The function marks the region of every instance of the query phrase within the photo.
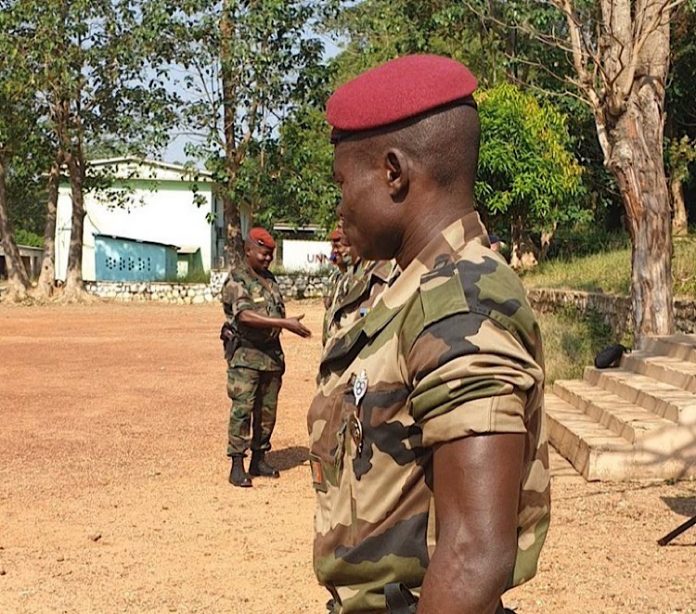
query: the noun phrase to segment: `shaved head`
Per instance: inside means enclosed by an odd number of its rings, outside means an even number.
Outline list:
[[[382,133],[376,132],[356,140],[361,146],[361,153],[373,161],[388,148],[399,149],[416,163],[442,188],[447,188],[456,183],[464,183],[472,188],[476,177],[480,136],[480,124],[477,110],[469,105],[458,105],[451,108],[431,113],[414,121],[404,122],[403,127]]]

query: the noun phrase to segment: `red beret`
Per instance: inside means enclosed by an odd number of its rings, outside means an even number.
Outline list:
[[[340,229],[336,228],[330,233],[329,238],[332,241],[336,241],[341,240],[342,236],[342,233]]]
[[[363,131],[379,128],[414,117],[442,106],[469,99],[477,85],[477,80],[469,70],[459,62],[446,57],[425,54],[404,56],[371,69],[337,89],[327,102],[327,120],[334,129],[334,137],[340,137],[340,133]]]
[[[276,246],[274,239],[268,231],[261,227],[254,227],[249,231],[248,236],[250,240],[255,242],[259,245],[274,249]]]

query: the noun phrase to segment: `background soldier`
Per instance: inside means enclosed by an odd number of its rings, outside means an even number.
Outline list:
[[[543,405],[543,360],[539,330],[519,278],[491,248],[474,206],[473,192],[479,145],[479,121],[472,95],[477,82],[465,66],[447,58],[425,55],[400,58],[369,71],[343,86],[328,100],[327,113],[335,145],[334,174],[343,192],[339,210],[348,241],[363,259],[396,260],[397,266],[371,309],[328,341],[320,365],[317,394],[309,410],[310,461],[317,500],[314,564],[318,580],[332,592],[332,613],[416,612],[420,614],[490,614],[503,611],[501,593],[533,577],[549,523],[549,464]]]
[[[330,307],[325,313],[322,342],[323,346],[342,329],[348,327],[357,319],[366,315],[388,281],[394,265],[393,261],[366,261],[355,257],[356,265],[346,272],[338,281]]]
[[[235,486],[252,487],[251,476],[279,477],[279,472],[265,461],[265,453],[271,449],[270,439],[275,425],[278,397],[285,365],[279,337],[282,328],[302,337],[309,337],[311,333],[300,321],[304,316],[287,318],[283,301],[277,282],[268,269],[273,259],[275,243],[271,235],[264,228],[252,228],[245,243],[246,268],[231,271],[224,283],[221,298],[226,319],[221,333],[228,365],[227,376],[227,393],[232,402],[229,421],[227,454],[233,459],[229,480]],[[245,470],[243,460],[246,452],[251,446],[252,452],[249,475]],[[253,417],[253,438],[249,435]]]
[[[332,291],[328,301],[325,300],[326,311],[324,317],[322,332],[322,341],[323,345],[342,328],[353,322],[357,318],[365,315],[383,287],[386,283],[393,266],[393,261],[377,262],[363,260],[359,255],[349,244],[342,230],[342,221],[335,231],[338,241],[333,243],[333,248],[339,256],[342,264],[341,274],[334,279]]]
[[[334,267],[329,277],[328,282],[323,290],[322,296],[324,308],[328,310],[331,305],[338,281],[347,269],[347,265],[344,261],[343,256],[343,249],[341,245],[342,235],[340,227],[336,227],[329,236],[332,245],[330,259]]]

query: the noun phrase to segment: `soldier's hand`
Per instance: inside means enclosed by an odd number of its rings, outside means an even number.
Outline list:
[[[284,328],[295,334],[304,338],[311,337],[311,331],[300,322],[304,318],[304,314],[294,317],[286,318],[286,324]]]

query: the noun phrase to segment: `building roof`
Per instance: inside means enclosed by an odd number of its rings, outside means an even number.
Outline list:
[[[108,238],[116,240],[126,241],[136,243],[148,244],[153,245],[169,247],[174,247],[177,251],[180,249],[179,246],[171,243],[165,243],[157,241],[144,239],[139,239],[125,236],[101,233],[96,233],[94,237]]]
[[[273,228],[274,231],[283,232],[289,232],[310,233],[314,234],[322,230],[322,226],[314,224],[309,224],[304,226],[300,226],[287,222],[279,221],[281,222],[274,223]]]
[[[134,180],[171,181],[181,181],[211,183],[213,176],[211,172],[194,167],[134,156],[123,156],[121,157],[107,158],[90,160],[87,164],[87,173],[102,168],[111,167],[111,174],[115,179]],[[67,180],[66,171],[64,166],[62,180],[63,184]],[[146,172],[142,172],[143,169],[150,169]]]

